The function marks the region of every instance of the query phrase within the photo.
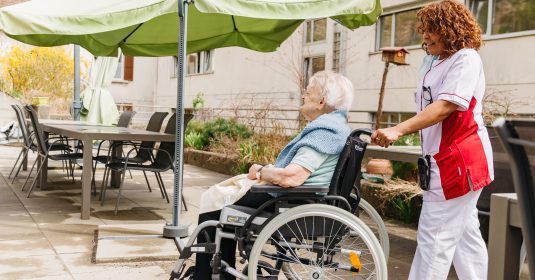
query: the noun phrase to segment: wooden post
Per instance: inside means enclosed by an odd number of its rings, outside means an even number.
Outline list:
[[[376,118],[375,129],[379,129],[380,127],[380,123],[382,116],[382,105],[384,97],[384,92],[387,75],[388,73],[389,63],[387,60],[385,63],[385,67],[382,79],[382,82],[379,95],[378,108],[376,114]]]

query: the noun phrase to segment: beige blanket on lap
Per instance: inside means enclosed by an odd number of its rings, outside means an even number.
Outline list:
[[[200,213],[205,213],[220,210],[224,207],[235,203],[247,193],[253,185],[266,184],[260,181],[247,179],[247,174],[240,174],[224,181],[218,184],[212,186],[201,195],[200,206]]]

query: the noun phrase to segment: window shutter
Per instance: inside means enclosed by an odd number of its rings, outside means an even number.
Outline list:
[[[133,81],[134,65],[134,58],[131,56],[125,56],[124,59],[124,80],[129,81]]]

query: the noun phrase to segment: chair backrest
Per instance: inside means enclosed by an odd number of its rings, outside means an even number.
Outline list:
[[[146,128],[147,131],[159,132],[162,126],[163,122],[165,118],[168,114],[168,112],[154,112],[149,120],[149,121]]]
[[[128,127],[130,124],[133,117],[136,113],[135,111],[123,111],[120,115],[117,123],[117,127]]]
[[[16,114],[18,123],[23,137],[24,144],[26,148],[30,148],[32,143],[30,138],[30,134],[22,109],[19,105],[15,104],[14,104],[12,105],[11,105],[14,110]]]
[[[155,112],[150,118],[146,128],[147,131],[159,132],[162,126],[163,122],[165,118],[168,114],[168,112]],[[153,141],[144,141],[139,145],[144,149],[141,149],[137,155],[137,156],[142,158],[148,161],[151,157],[151,152],[146,149],[150,149],[154,148],[155,142]]]
[[[29,115],[31,124],[35,135],[34,139],[36,140],[36,144],[39,152],[40,153],[44,155],[47,154],[48,149],[47,149],[45,140],[43,132],[38,119],[36,111],[30,105],[26,105],[25,108],[27,111]]]
[[[175,142],[161,142],[157,153],[155,158],[155,162],[160,166],[164,167],[168,167],[172,166],[175,156]],[[176,117],[177,119],[176,113],[173,113],[169,119],[166,126],[165,133],[174,134],[176,130]],[[165,153],[168,152],[171,158]]]
[[[515,120],[509,121],[501,118],[492,123],[502,144],[510,159],[510,163],[513,177],[514,187],[516,191],[522,224],[522,231],[526,245],[528,262],[530,271],[535,271],[535,187],[533,179],[533,165],[535,162],[535,141],[532,135],[535,128],[535,120]]]
[[[341,196],[347,199],[350,203],[352,208],[358,206],[359,198],[358,194],[355,202],[351,203],[350,199],[350,194],[354,189],[357,193],[360,188],[361,165],[367,145],[365,141],[360,138],[361,134],[371,135],[371,131],[368,129],[356,129],[347,138],[345,146],[341,153],[332,178],[329,189],[329,194]]]

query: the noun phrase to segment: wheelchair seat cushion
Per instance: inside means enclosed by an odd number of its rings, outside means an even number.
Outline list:
[[[219,222],[224,225],[243,226],[247,220],[257,209],[249,207],[237,205],[228,205],[222,209]],[[273,213],[262,211],[259,215],[254,218],[252,222],[255,225],[262,225],[266,220],[274,215]]]

